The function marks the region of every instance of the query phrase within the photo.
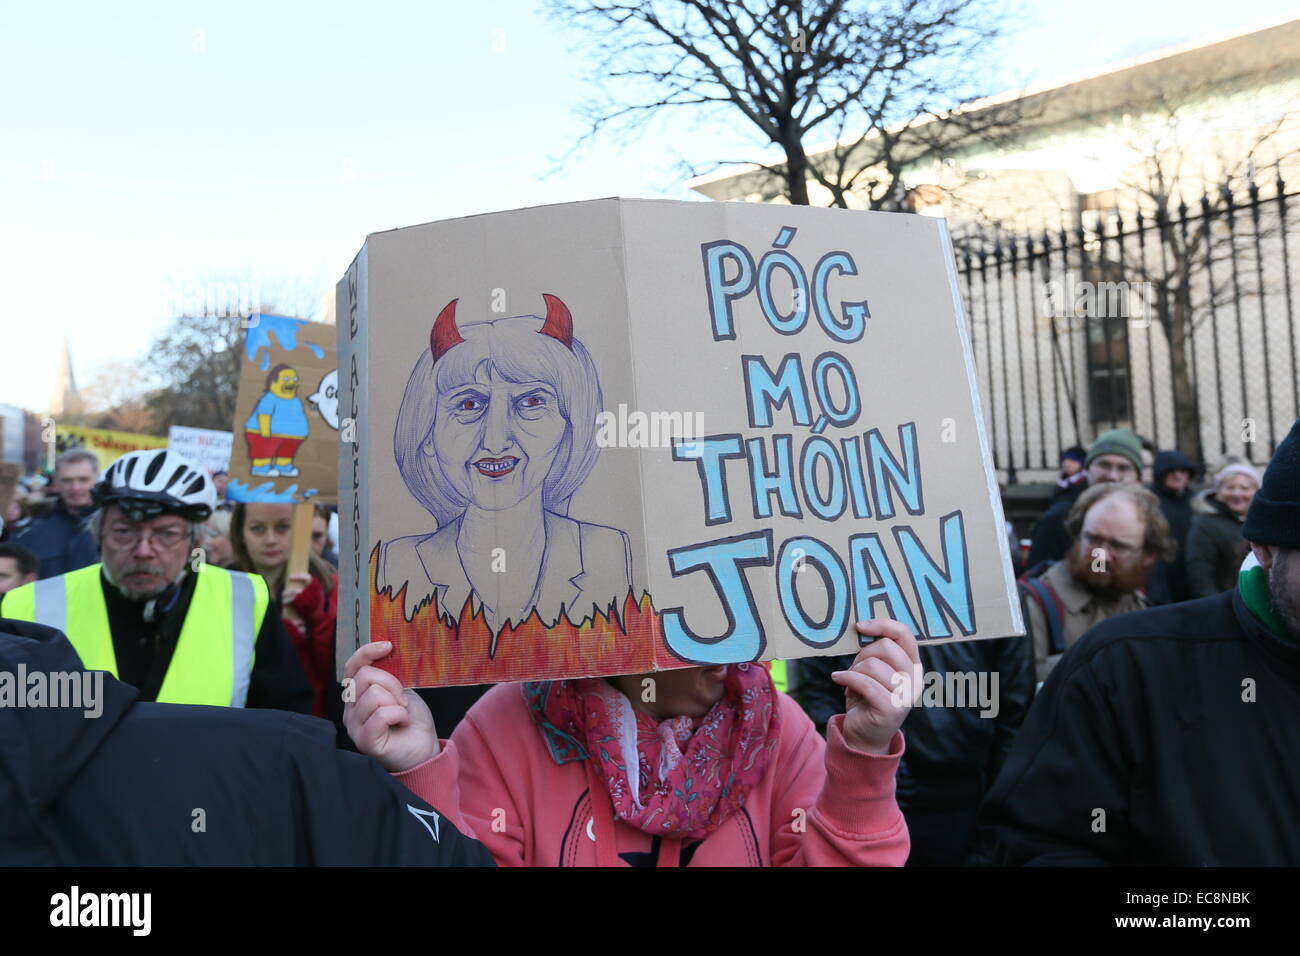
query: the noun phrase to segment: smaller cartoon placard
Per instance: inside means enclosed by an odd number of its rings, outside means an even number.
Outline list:
[[[309,500],[333,504],[337,495],[338,454],[337,379],[335,327],[292,317],[259,314],[248,317],[238,399],[232,428],[234,436],[230,457],[230,479],[227,494],[230,500],[249,502],[291,502]]]

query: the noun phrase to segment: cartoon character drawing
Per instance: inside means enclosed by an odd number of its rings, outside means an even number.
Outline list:
[[[600,452],[595,439],[602,398],[598,375],[589,352],[573,334],[571,312],[557,296],[545,294],[546,316],[527,315],[456,324],[456,299],[443,308],[432,327],[429,350],[422,353],[408,381],[396,422],[393,453],[407,488],[438,522],[433,534],[398,538],[381,545],[376,576],[377,589],[395,595],[404,587],[407,619],[436,596],[440,615],[453,625],[469,599],[473,613],[482,612],[492,634],[491,657],[501,628],[524,621],[534,610],[546,627],[554,626],[563,612],[576,625],[597,611],[607,615],[619,609],[631,586],[631,555],[629,538],[623,531],[567,517],[570,500],[591,473]]]
[[[252,474],[258,476],[295,476],[300,473],[293,461],[299,447],[310,431],[302,400],[297,397],[300,381],[298,373],[288,364],[279,364],[269,370],[266,381],[266,390],[260,398],[246,423],[246,439]]]

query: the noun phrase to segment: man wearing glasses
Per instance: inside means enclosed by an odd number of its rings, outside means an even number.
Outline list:
[[[311,713],[312,691],[260,577],[222,569],[204,562],[201,526],[216,504],[215,489],[203,469],[169,449],[149,449],[122,456],[109,467],[93,490],[96,509],[89,522],[101,549],[101,563],[18,588],[2,597],[0,616],[40,623],[65,632],[88,670],[104,670],[139,689],[141,701],[272,708]]]
[[[1065,651],[1087,631],[1106,618],[1147,607],[1147,601],[1141,590],[1148,569],[1158,560],[1172,558],[1168,524],[1153,493],[1136,484],[1109,482],[1091,487],[1077,499],[1064,524],[1073,542],[1062,558],[1043,573],[1022,583],[1026,625],[1033,640],[1037,680],[1043,681]]]
[[[1109,482],[1140,482],[1143,467],[1141,439],[1130,429],[1113,429],[1099,435],[1086,455],[1086,482],[1059,489],[1052,503],[1034,527],[1031,536],[1031,547],[1027,562],[1031,569],[1043,562],[1060,560],[1066,553],[1072,541],[1065,526],[1067,516],[1085,488]]]

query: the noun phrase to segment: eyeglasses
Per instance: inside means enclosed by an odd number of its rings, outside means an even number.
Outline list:
[[[1096,535],[1090,532],[1085,531],[1080,534],[1085,545],[1089,550],[1104,549],[1119,559],[1130,557],[1142,550],[1142,546],[1127,544]]]
[[[1136,468],[1127,462],[1116,463],[1105,461],[1096,461],[1090,468],[1098,473],[1098,477],[1105,476],[1115,476],[1122,480],[1132,480],[1138,473]]]
[[[152,544],[161,549],[172,549],[189,535],[186,529],[171,527],[160,529],[143,529],[124,526],[116,526],[108,529],[106,535],[109,541],[116,547],[124,549],[136,547],[146,536]]]

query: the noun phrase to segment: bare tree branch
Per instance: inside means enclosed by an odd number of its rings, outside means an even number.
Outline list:
[[[899,208],[908,165],[951,148],[962,138],[988,136],[1019,121],[1006,110],[977,119],[944,112],[983,93],[971,81],[975,66],[998,38],[1003,17],[990,0],[647,0],[547,0],[552,18],[584,29],[594,56],[593,78],[604,94],[580,110],[589,128],[566,156],[603,133],[626,137],[641,130],[649,119],[672,107],[737,112],[761,138],[784,151],[784,163],[754,163],[767,171],[756,178],[783,182],[781,194],[792,203],[808,204],[808,182],[820,183],[836,206],[868,187],[858,200],[873,208]],[[809,156],[806,144],[810,136],[823,136],[834,128],[835,142],[824,154]]]

